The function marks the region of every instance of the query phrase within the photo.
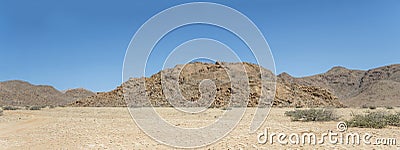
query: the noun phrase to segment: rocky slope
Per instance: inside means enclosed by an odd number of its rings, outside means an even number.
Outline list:
[[[80,98],[85,97],[89,95],[94,95],[94,93],[87,90],[81,89],[75,89],[69,90],[64,93],[57,90],[51,86],[43,85],[33,85],[27,82],[16,80],[12,80],[10,81],[0,82],[0,105],[26,106],[35,105],[65,105],[70,103]]]

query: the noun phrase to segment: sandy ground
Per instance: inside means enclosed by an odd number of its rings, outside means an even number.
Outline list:
[[[127,108],[67,108],[44,109],[37,111],[24,110],[4,111],[4,115],[0,117],[0,149],[162,149],[173,148],[159,143],[153,140],[140,130],[131,118]],[[289,117],[284,116],[284,112],[294,108],[272,108],[271,112],[263,126],[256,133],[250,134],[248,132],[249,125],[254,109],[247,111],[244,117],[235,129],[225,137],[215,143],[201,148],[205,149],[308,149],[312,148],[323,149],[400,149],[400,128],[394,127],[389,127],[382,129],[349,128],[346,132],[341,132],[337,130],[337,122],[292,122]],[[319,137],[330,130],[336,133],[369,133],[373,135],[370,140],[373,144],[331,144],[327,141],[323,144],[311,145],[313,144],[288,144],[284,145],[276,142],[272,143],[259,144],[257,140],[257,133],[262,133],[266,128],[271,133],[284,133],[288,135],[295,133],[300,135],[303,133],[314,133]],[[221,114],[224,110],[218,109],[209,110],[201,116],[191,120],[179,118],[174,118],[174,110],[171,108],[157,108],[157,111],[170,119],[173,124],[187,127],[206,124],[213,121],[216,116]],[[373,110],[363,109],[355,109],[345,108],[334,110],[341,116],[341,120],[349,118],[351,113],[363,113]],[[375,138],[397,138],[397,145],[374,145]],[[400,111],[400,109],[389,110],[382,108],[372,111]]]

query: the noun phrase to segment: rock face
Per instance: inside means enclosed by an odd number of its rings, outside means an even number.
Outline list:
[[[276,77],[272,72],[254,64],[246,63],[224,63],[218,62],[214,64],[197,62],[184,65],[178,65],[173,68],[164,70],[148,78],[133,78],[126,82],[120,87],[110,92],[100,93],[92,97],[81,99],[70,105],[75,106],[126,106],[125,100],[131,105],[138,106],[172,106],[168,101],[172,102],[176,106],[188,106],[192,102],[197,103],[192,106],[199,106],[218,107],[226,107],[230,102],[231,106],[247,106],[252,107],[258,105],[260,96],[267,99],[267,101],[262,102],[267,105],[271,104],[273,97],[276,97],[272,105],[286,107],[343,107],[344,105],[339,102],[337,97],[330,90],[317,86],[307,84],[293,83],[296,79],[287,74],[282,74]],[[207,99],[212,100],[212,103],[208,103]],[[247,104],[243,105],[243,101],[248,102]],[[163,91],[163,86],[168,87]],[[262,84],[264,91],[261,91]],[[272,83],[276,80],[276,85]],[[216,91],[214,93],[206,91]],[[146,101],[146,96],[150,101]],[[126,100],[123,95],[126,94]],[[181,92],[182,97],[180,96],[179,92]],[[139,83],[145,83],[145,87],[144,85]],[[276,95],[274,92],[276,87]],[[263,80],[260,79],[263,75]]]
[[[26,106],[31,105],[65,105],[70,103],[74,101],[78,98],[82,98],[89,94],[95,94],[89,91],[81,89],[76,89],[70,90],[65,93],[60,92],[51,86],[41,85],[33,85],[27,82],[16,80],[0,82],[0,105]]]

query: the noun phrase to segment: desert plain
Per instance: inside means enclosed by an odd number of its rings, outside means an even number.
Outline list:
[[[148,136],[137,126],[129,113],[128,108],[124,107],[57,107],[55,108],[44,108],[40,110],[5,110],[3,115],[0,119],[0,149],[159,149],[174,148],[159,143]],[[272,108],[266,120],[256,133],[249,133],[249,127],[255,108],[248,108],[240,123],[236,126],[234,130],[220,140],[199,149],[351,149],[400,149],[400,140],[394,145],[374,144],[376,138],[395,138],[400,139],[400,128],[391,126],[381,129],[362,128],[350,127],[343,133],[369,133],[372,135],[371,144],[332,144],[327,141],[322,144],[281,144],[276,141],[272,144],[268,142],[261,144],[257,140],[258,134],[263,133],[266,128],[271,133],[285,133],[287,134],[296,133],[300,135],[303,133],[314,133],[318,136],[330,130],[336,133],[341,133],[337,128],[337,123],[340,121],[350,119],[352,114],[361,114],[375,111],[398,112],[399,108],[390,109],[380,108],[373,110],[362,108],[334,108],[333,110],[339,117],[339,121],[318,122],[307,122],[291,121],[290,117],[284,115],[286,111],[302,108]],[[215,117],[219,115],[226,110],[219,108],[213,108],[201,113],[197,119],[183,119],[174,113],[177,112],[174,108],[160,107],[155,109],[173,124],[186,127],[194,127],[213,122]]]

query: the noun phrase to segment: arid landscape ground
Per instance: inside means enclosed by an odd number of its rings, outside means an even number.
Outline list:
[[[93,107],[67,107],[63,108],[60,107],[52,109],[45,108],[39,111],[23,110],[5,111],[4,114],[0,119],[0,149],[162,149],[171,148],[155,141],[146,135],[136,126],[128,112],[127,108]],[[303,144],[305,145],[281,145],[275,141],[274,143],[258,144],[257,137],[257,133],[262,133],[266,127],[269,132],[282,133],[314,133],[318,136],[330,130],[337,133],[342,133],[337,130],[337,121],[321,122],[293,122],[284,113],[289,110],[294,110],[294,108],[272,108],[269,117],[259,130],[253,134],[248,134],[248,128],[254,107],[245,114],[243,119],[235,129],[228,135],[214,144],[202,148],[205,149],[285,149],[289,148],[298,149],[351,149],[400,149],[399,143],[396,145],[369,145],[363,144],[357,145],[337,144],[335,145],[325,141],[325,144],[317,145]],[[165,116],[177,125],[186,126],[197,126],[200,121],[202,124],[214,121],[206,118],[212,118],[225,110],[219,109],[212,109],[204,113],[202,117],[194,120],[177,118],[173,115],[175,111],[171,108],[158,108],[157,110],[164,114],[170,114]],[[359,128],[350,128],[343,133],[369,133],[373,135],[371,142],[376,138],[400,138],[400,127],[388,127],[381,129]],[[340,114],[340,120],[348,119],[352,113],[364,113],[368,111],[400,111],[399,108],[388,110],[384,108],[379,108],[375,110],[348,108],[339,108],[334,110]]]

